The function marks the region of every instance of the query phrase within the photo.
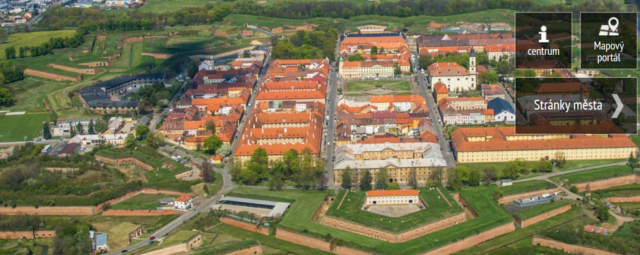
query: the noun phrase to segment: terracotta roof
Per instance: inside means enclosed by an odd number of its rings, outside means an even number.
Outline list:
[[[185,194],[183,194],[183,195],[175,199],[175,201],[180,202],[185,202],[191,199],[191,197],[189,195]]]
[[[411,189],[409,190],[374,190],[368,191],[366,195],[367,197],[378,196],[416,196],[420,193],[416,190]]]
[[[506,45],[487,45],[484,47],[485,51],[490,52],[515,52],[515,44],[508,44]]]
[[[371,96],[370,98],[370,102],[373,103],[384,103],[403,102],[411,102],[420,103],[425,102],[425,100],[422,96],[418,95],[382,95],[380,96]]]
[[[441,82],[438,82],[434,84],[434,91],[438,94],[448,94],[449,92],[445,84]]]
[[[439,63],[435,63],[427,67],[430,76],[464,76],[469,75],[469,71],[464,67],[455,62],[441,62]]]

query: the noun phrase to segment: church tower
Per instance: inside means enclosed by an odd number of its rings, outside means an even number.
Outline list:
[[[476,55],[474,49],[472,48],[470,53],[469,56],[469,72],[471,75],[475,75],[476,73]]]

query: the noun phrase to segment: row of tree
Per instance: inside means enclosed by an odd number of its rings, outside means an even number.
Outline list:
[[[70,37],[53,37],[48,40],[50,41],[44,42],[38,46],[20,46],[17,51],[13,45],[5,49],[5,57],[8,59],[13,59],[17,57],[22,58],[27,57],[27,52],[32,57],[42,56],[50,54],[53,54],[53,49],[70,48],[76,48],[81,45],[84,41],[84,30],[78,29],[75,35]]]
[[[317,28],[317,31],[308,32],[306,31],[299,31],[285,39],[278,41],[277,37],[272,37],[271,41],[274,46],[272,52],[272,57],[275,59],[314,59],[326,58],[333,59],[335,56],[335,49],[338,35],[336,30],[328,26],[322,26]]]
[[[314,157],[309,148],[305,148],[300,155],[296,149],[290,149],[283,154],[282,160],[276,160],[269,165],[268,153],[263,147],[257,147],[248,161],[243,162],[236,158],[231,158],[232,162],[231,175],[234,181],[241,182],[248,185],[252,185],[267,181],[269,189],[281,189],[284,185],[286,180],[292,181],[299,187],[307,188],[316,187],[322,188],[326,181],[323,174],[325,167],[325,163],[323,159]]]

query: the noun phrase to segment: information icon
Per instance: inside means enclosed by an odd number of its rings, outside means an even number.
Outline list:
[[[619,34],[617,30],[619,24],[619,20],[615,17],[611,17],[608,22],[608,25],[603,25],[601,26],[599,36],[618,36]],[[615,25],[612,24],[612,21],[615,21]]]

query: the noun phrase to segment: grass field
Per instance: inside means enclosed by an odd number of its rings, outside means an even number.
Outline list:
[[[501,191],[502,191],[504,196],[529,192],[540,190],[550,189],[558,187],[554,184],[543,180],[533,180],[531,181],[522,182],[518,183],[515,183],[511,186],[500,187]]]
[[[30,140],[40,135],[42,131],[43,121],[48,121],[49,114],[45,113],[34,113],[32,114],[28,113],[24,115],[2,116],[0,115],[0,142],[21,141]]]
[[[640,202],[630,202],[626,203],[614,203],[619,206],[625,210],[627,211],[636,210],[640,209]]]
[[[570,200],[562,200],[558,201],[554,201],[549,203],[538,205],[533,206],[519,211],[514,214],[516,216],[523,220],[529,219],[536,216],[555,209],[571,204],[575,204],[577,202]]]
[[[623,185],[600,190],[592,191],[591,193],[592,197],[597,198],[617,197],[621,197],[640,196],[640,184],[633,183],[631,184]]]
[[[625,159],[602,159],[600,160],[576,160],[566,161],[566,162],[565,166],[561,168],[557,167],[558,171],[564,171],[583,168],[609,164],[614,163],[625,162],[629,160]]]
[[[130,233],[142,225],[133,224],[128,222],[124,222],[109,230],[108,235],[108,244],[110,249],[115,250],[128,246],[129,242],[129,233]]]
[[[345,194],[345,190],[340,191],[337,195],[326,214],[327,215],[343,219],[366,226],[396,233],[401,232],[421,226],[445,218],[455,215],[464,211],[444,188],[440,189],[452,206],[449,206],[444,199],[440,198],[439,193],[435,190],[428,190],[421,187],[420,192],[421,198],[428,204],[427,208],[401,217],[389,217],[366,211],[360,209],[365,202],[366,198],[366,192],[349,192],[339,210],[337,207]]]
[[[553,228],[558,225],[570,221],[578,221],[583,222],[586,224],[596,224],[596,222],[590,218],[584,216],[582,209],[578,207],[567,212],[529,226],[515,230],[515,231],[479,244],[467,249],[458,252],[453,254],[462,255],[497,254],[511,255],[514,254],[564,254],[566,253],[555,253],[539,252],[527,253],[529,252],[519,253],[515,251],[521,249],[528,247],[536,247],[531,245],[531,239],[532,235],[547,229]]]
[[[162,13],[167,11],[171,12],[175,12],[185,8],[192,7],[202,7],[209,3],[213,4],[218,1],[196,0],[150,0],[145,2],[143,6],[139,8],[141,11],[145,11],[158,13]]]
[[[37,78],[26,78],[23,80],[6,85],[14,91],[14,105],[8,108],[12,111],[26,111],[30,113],[37,112],[46,112],[46,108],[43,100],[47,95],[53,91],[61,89],[69,85],[64,82],[47,81]]]
[[[19,33],[15,33],[10,35],[5,43],[0,44],[0,51],[3,54],[0,54],[0,58],[5,59],[6,57],[4,50],[7,48],[12,46],[16,48],[16,56],[19,47],[28,46],[38,46],[44,42],[48,42],[50,38],[57,37],[63,37],[72,36],[75,34],[75,30],[59,30],[55,31],[43,31],[39,32]]]
[[[409,81],[401,81],[392,80],[388,81],[353,81],[347,83],[347,92],[357,92],[368,89],[373,88],[386,88],[390,89],[406,91],[410,91],[411,87]]]
[[[115,204],[110,208],[115,209],[140,210],[146,210],[144,209],[153,210],[160,206],[159,200],[163,198],[169,198],[167,197],[176,198],[178,197],[173,195],[155,194],[139,194],[134,196],[119,203]]]
[[[424,252],[463,238],[512,221],[512,219],[491,197],[496,185],[473,188],[465,188],[459,192],[469,203],[479,215],[478,217],[442,230],[402,243],[390,243],[376,239],[324,226],[310,221],[316,210],[325,197],[326,193],[321,191],[310,191],[294,190],[272,191],[258,190],[244,187],[240,187],[233,190],[234,196],[241,196],[245,194],[249,196],[275,196],[283,198],[297,200],[291,206],[288,213],[284,217],[277,227],[283,229],[300,233],[322,239],[326,234],[330,233],[332,237],[344,240],[347,246],[378,254],[416,254]]]
[[[605,179],[622,176],[633,174],[633,170],[630,166],[626,165],[620,166],[613,166],[607,167],[591,170],[574,173],[551,177],[549,179],[557,183],[562,180],[564,186],[568,187],[576,183],[582,183],[597,180]]]

